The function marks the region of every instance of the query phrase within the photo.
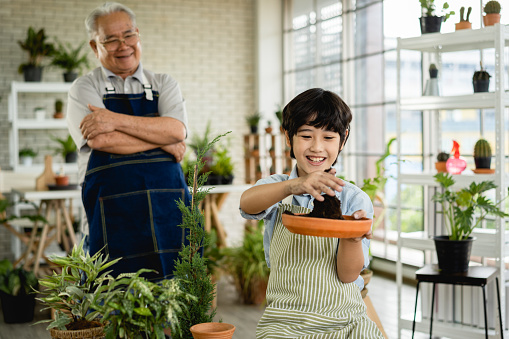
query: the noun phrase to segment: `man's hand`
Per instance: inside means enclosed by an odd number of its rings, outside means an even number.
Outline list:
[[[91,111],[91,113],[84,118],[80,124],[80,128],[83,136],[86,139],[92,139],[100,134],[107,133],[115,131],[115,123],[119,116],[119,114],[115,113],[104,108],[100,108],[89,104],[88,106]]]
[[[305,176],[290,180],[288,180],[289,188],[288,194],[298,195],[307,193],[313,196],[317,201],[323,201],[322,192],[331,196],[335,196],[335,191],[341,192],[342,188],[345,184],[343,181],[335,176],[336,171],[333,168],[330,172],[316,171]]]
[[[164,145],[166,146],[161,147],[161,149],[174,156],[175,156],[177,162],[181,162],[184,156],[186,149],[186,145],[184,141],[177,143],[169,145]]]

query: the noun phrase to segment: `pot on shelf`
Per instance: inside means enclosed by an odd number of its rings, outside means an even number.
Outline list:
[[[483,22],[485,27],[490,26],[492,26],[497,23],[501,23],[500,22],[501,15],[496,13],[491,13],[483,16]]]
[[[25,82],[41,82],[42,76],[42,72],[43,68],[38,66],[26,66],[23,70],[24,78]]]
[[[451,273],[467,272],[469,264],[472,245],[475,238],[471,236],[464,240],[450,240],[448,236],[434,236],[433,238],[435,245],[438,261],[439,269],[444,272]]]
[[[433,16],[424,16],[420,18],[421,35],[422,34],[433,33],[440,32],[443,19],[443,17]]]

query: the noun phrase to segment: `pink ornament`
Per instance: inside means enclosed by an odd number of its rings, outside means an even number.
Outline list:
[[[467,164],[463,157],[460,157],[459,149],[460,145],[455,141],[453,139],[453,147],[451,151],[451,152],[455,152],[453,158],[449,158],[446,163],[447,172],[451,173],[452,174],[461,174],[466,168]]]

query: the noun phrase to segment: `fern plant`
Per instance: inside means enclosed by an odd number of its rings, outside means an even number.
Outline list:
[[[196,324],[208,322],[212,322],[216,312],[211,306],[215,295],[214,289],[215,285],[212,281],[207,269],[207,259],[202,256],[203,249],[210,244],[210,239],[203,227],[204,223],[204,216],[199,206],[211,189],[202,189],[206,182],[210,172],[201,173],[205,164],[203,157],[220,138],[230,133],[228,132],[215,138],[203,148],[197,150],[197,160],[189,165],[188,184],[191,191],[191,204],[187,206],[183,200],[177,201],[178,207],[182,214],[182,222],[179,226],[186,231],[188,244],[182,248],[176,261],[174,275],[178,280],[182,291],[193,296],[194,300],[189,302],[181,297],[180,301],[187,303],[187,307],[178,315],[178,320],[182,333],[172,334],[172,338],[192,338],[190,327]]]

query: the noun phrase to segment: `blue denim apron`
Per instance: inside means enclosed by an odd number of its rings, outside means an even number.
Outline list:
[[[93,150],[88,165],[82,190],[82,197],[89,225],[90,254],[92,255],[104,248],[104,253],[109,255],[109,259],[123,257],[118,263],[111,267],[114,275],[126,272],[135,272],[142,268],[154,269],[157,273],[143,275],[149,279],[154,280],[173,277],[174,263],[184,242],[186,233],[178,225],[182,223],[182,215],[176,204],[179,199],[190,205],[190,196],[180,164],[176,162],[173,156],[158,148],[152,150],[126,155],[121,155]],[[129,115],[150,117],[158,116],[158,92],[145,88],[145,93],[137,94],[122,94],[108,93],[103,96],[103,102],[108,110]]]

